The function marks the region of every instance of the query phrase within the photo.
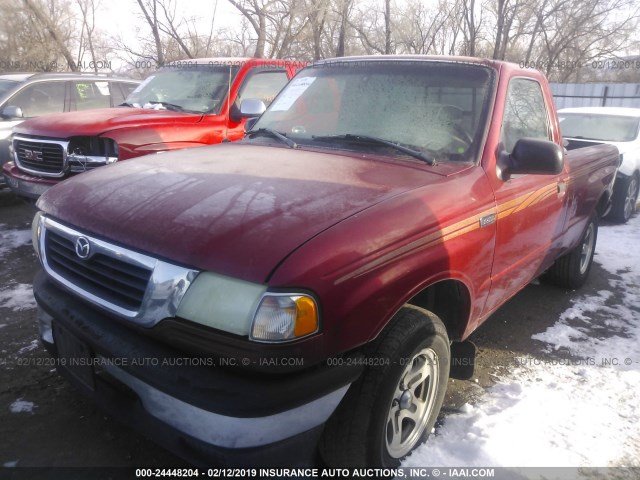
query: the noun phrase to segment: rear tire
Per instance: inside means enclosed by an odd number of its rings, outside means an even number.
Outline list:
[[[607,218],[620,223],[626,223],[631,217],[635,211],[638,198],[638,194],[640,186],[640,181],[636,172],[631,176],[619,176],[616,180],[612,197],[612,207]]]
[[[576,289],[582,286],[586,282],[593,260],[597,240],[598,216],[594,213],[588,223],[582,236],[579,244],[573,250],[556,260],[552,267],[547,271],[546,278],[558,286],[569,289]]]
[[[407,305],[398,312],[390,324],[379,336],[366,353],[369,364],[360,379],[351,386],[342,402],[327,423],[319,448],[323,460],[331,467],[350,468],[362,467],[391,468],[398,466],[402,458],[424,441],[434,426],[444,398],[448,380],[450,364],[449,342],[445,327],[437,316],[421,308]]]

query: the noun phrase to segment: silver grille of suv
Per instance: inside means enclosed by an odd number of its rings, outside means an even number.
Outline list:
[[[175,316],[179,304],[186,291],[197,275],[198,271],[170,264],[151,257],[90,236],[61,224],[42,215],[40,219],[39,249],[44,268],[49,276],[76,295],[108,311],[116,314],[142,326],[151,327],[164,318]]]
[[[68,142],[64,141],[40,139],[34,139],[15,135],[13,139],[14,157],[17,167],[24,171],[38,176],[53,177],[63,177],[65,168]]]

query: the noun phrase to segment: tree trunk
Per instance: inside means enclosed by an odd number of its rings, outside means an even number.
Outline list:
[[[392,54],[391,43],[391,9],[390,0],[385,0],[385,45],[384,54]]]
[[[62,40],[54,27],[46,16],[32,0],[23,0],[25,7],[34,14],[39,23],[43,26],[58,48],[60,52],[67,62],[69,69],[73,71],[78,71],[78,67],[73,58],[72,54]]]

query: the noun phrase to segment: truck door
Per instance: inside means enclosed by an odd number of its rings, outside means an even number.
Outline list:
[[[484,310],[485,314],[491,312],[528,283],[533,277],[550,264],[550,250],[556,248],[563,231],[565,215],[565,198],[564,171],[559,175],[514,175],[507,179],[501,179],[496,171],[497,177],[493,183],[497,206],[497,235],[490,293]],[[513,77],[509,83],[505,101],[499,146],[496,153],[497,157],[509,155],[518,140],[526,137],[553,140],[549,111],[540,83],[531,78]]]

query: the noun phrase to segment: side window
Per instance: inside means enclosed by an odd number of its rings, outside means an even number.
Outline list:
[[[531,80],[519,78],[511,79],[508,89],[502,127],[501,140],[507,152],[511,152],[517,141],[523,137],[545,139],[551,139],[548,124],[548,116],[541,88],[538,82]]]
[[[108,108],[111,106],[110,101],[109,81],[74,81],[73,95],[75,99],[76,110],[85,110],[99,108]]]
[[[7,102],[7,105],[21,107],[24,117],[35,117],[47,114],[62,112],[64,111],[65,95],[65,81],[57,81],[55,82],[39,82],[28,86],[23,89]]]
[[[245,80],[235,104],[239,107],[241,100],[247,98],[256,98],[261,100],[268,106],[283,87],[287,84],[288,79],[285,71],[267,71],[255,73],[246,80]]]

